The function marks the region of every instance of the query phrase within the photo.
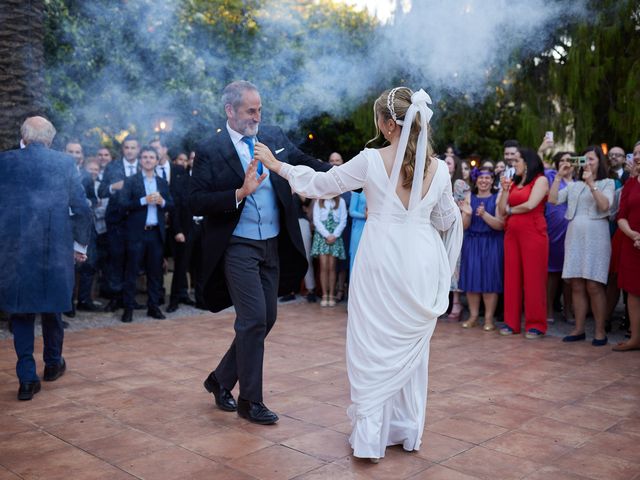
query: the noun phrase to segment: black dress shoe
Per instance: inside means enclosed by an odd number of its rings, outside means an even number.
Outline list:
[[[237,412],[239,416],[248,420],[253,423],[268,425],[276,423],[280,418],[275,413],[271,411],[261,402],[252,402],[239,398],[238,401],[238,407]]]
[[[44,381],[54,381],[59,378],[65,373],[66,369],[66,363],[63,357],[61,364],[54,366],[45,366],[43,378]]]
[[[76,316],[76,312],[74,307],[72,310],[65,312],[63,312],[63,315],[67,316],[65,317],[73,318]]]
[[[121,308],[123,308],[123,304],[121,299],[111,299],[105,307],[104,310],[107,312],[114,312]]]
[[[212,372],[203,383],[206,390],[214,395],[216,405],[222,410],[231,412],[237,410],[237,404],[230,391],[220,385],[213,372]]]
[[[159,308],[160,307],[154,306],[150,306],[147,311],[147,316],[151,317],[155,319],[166,319],[166,317]]]
[[[296,297],[295,293],[290,293],[279,298],[280,302],[287,302],[292,301],[296,299]]]
[[[35,394],[39,392],[41,388],[41,384],[39,380],[35,382],[30,382],[20,383],[18,394],[18,400],[24,401],[31,400]]]
[[[96,312],[101,310],[97,305],[92,302],[89,303],[85,302],[78,302],[76,306],[77,311],[81,311]]]
[[[306,297],[307,301],[310,303],[316,303],[317,301],[317,297],[315,293],[313,292],[309,292]]]
[[[195,306],[196,303],[195,300],[191,299],[191,298],[187,296],[180,299],[179,302],[180,303],[185,304],[183,305]]]
[[[124,323],[131,323],[132,321],[133,310],[129,308],[125,308],[125,309],[121,318],[121,321]]]
[[[167,313],[172,313],[178,310],[179,306],[179,304],[170,302],[170,303],[166,310]]]

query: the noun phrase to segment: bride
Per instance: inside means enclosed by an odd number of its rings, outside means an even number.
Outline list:
[[[368,202],[368,216],[354,263],[349,294],[346,354],[352,404],[347,410],[353,429],[349,440],[356,457],[369,458],[375,463],[385,455],[386,446],[401,444],[406,451],[419,450],[425,422],[429,349],[430,340],[438,318],[447,308],[452,268],[456,263],[462,241],[462,224],[459,210],[453,200],[447,164],[433,157],[428,137],[428,125],[432,112],[427,105],[431,100],[422,89],[414,93],[407,87],[398,87],[381,94],[373,104],[378,136],[382,134],[389,144],[381,149],[366,148],[351,160],[324,173],[315,171],[305,166],[293,166],[279,161],[264,144],[256,144],[255,158],[249,168],[256,170],[258,161],[275,173],[287,179],[295,192],[309,198],[331,198],[346,191],[363,188]]]

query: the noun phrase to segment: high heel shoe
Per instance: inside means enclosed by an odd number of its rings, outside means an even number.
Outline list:
[[[448,320],[459,321],[463,310],[462,304],[458,302],[454,302],[452,308],[451,312],[448,314],[447,318]]]
[[[329,297],[327,302],[327,306],[330,307],[335,307],[336,305],[336,301],[334,297],[330,296]]]
[[[489,322],[485,321],[485,323],[483,326],[483,330],[484,332],[488,332],[495,331],[497,327],[496,326],[493,322]]]
[[[328,307],[328,296],[323,295],[320,304],[321,307]]]

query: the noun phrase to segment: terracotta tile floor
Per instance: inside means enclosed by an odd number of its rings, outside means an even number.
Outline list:
[[[476,329],[465,331],[456,324],[440,321],[432,341],[428,414],[421,451],[410,454],[392,446],[378,466],[351,456],[348,441],[350,427],[345,410],[350,401],[344,354],[346,311],[343,304],[332,310],[304,303],[281,305],[278,323],[267,341],[265,364],[265,403],[282,416],[276,426],[256,426],[215,408],[212,396],[204,391],[202,382],[226,348],[233,334],[232,312],[71,332],[65,338],[66,375],[54,383],[43,383],[42,391],[30,402],[16,401],[15,356],[10,339],[0,340],[0,480],[21,478],[66,479],[406,479],[627,479],[640,479],[640,352],[616,353],[609,348],[594,348],[588,343],[564,346],[556,336],[530,342],[519,336],[505,338]],[[40,373],[42,341],[38,339],[37,353]]]

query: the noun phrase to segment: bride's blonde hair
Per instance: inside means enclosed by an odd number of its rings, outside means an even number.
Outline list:
[[[376,137],[368,142],[367,145],[381,138],[381,134],[377,120],[381,116],[385,120],[392,119],[395,121],[400,120],[404,120],[405,115],[411,104],[412,90],[406,87],[399,87],[394,89],[384,91],[376,100],[373,107],[374,115],[374,122],[376,126]],[[403,180],[401,185],[405,188],[410,188],[412,184],[415,167],[415,160],[418,136],[421,130],[420,121],[420,113],[417,112],[412,124],[402,166]],[[427,124],[428,134],[428,138],[424,177],[426,177],[431,157],[433,156],[433,149],[430,141],[431,133],[429,124]]]

